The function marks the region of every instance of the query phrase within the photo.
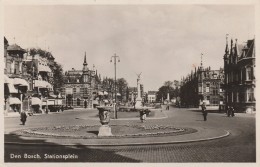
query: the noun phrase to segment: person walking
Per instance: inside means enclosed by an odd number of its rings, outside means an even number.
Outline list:
[[[231,107],[229,106],[227,106],[227,116],[230,117],[231,113]]]
[[[235,115],[234,113],[235,111],[232,105],[230,108],[230,113],[233,118]]]
[[[22,111],[20,115],[20,119],[22,123],[22,125],[26,125],[25,124],[27,118],[27,116],[25,112],[25,111]]]
[[[141,110],[140,113],[140,119],[142,123],[145,122],[146,118],[146,112],[143,110]]]
[[[205,103],[203,102],[201,106],[202,110],[203,118],[204,116],[204,121],[207,121],[207,115],[208,113],[207,112]]]

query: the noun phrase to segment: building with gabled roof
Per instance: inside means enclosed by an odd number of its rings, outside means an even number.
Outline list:
[[[88,68],[88,64],[86,58],[86,51],[85,53],[83,65],[83,66],[82,70],[77,70],[73,68],[72,69],[65,72],[64,81],[64,86],[62,89],[62,95],[66,97],[66,106],[91,108],[96,104],[97,106],[98,102],[98,97],[102,90],[101,84],[101,80],[100,76],[97,75],[97,70],[96,72],[93,68],[92,70]]]
[[[225,81],[224,79],[225,97],[225,102],[227,106],[233,106],[237,112],[251,112],[255,110],[255,104],[256,102],[254,93],[255,87],[255,39],[248,40],[245,45],[237,44],[237,38],[234,45],[232,38],[230,42],[230,46],[228,46],[228,39],[226,39],[226,45],[224,57],[223,56],[224,61]]]

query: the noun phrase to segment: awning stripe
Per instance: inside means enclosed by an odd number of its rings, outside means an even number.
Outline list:
[[[31,105],[41,105],[42,103],[41,99],[40,99],[36,97],[32,97],[31,100]]]
[[[4,83],[12,83],[9,77],[5,75],[4,76]]]
[[[11,83],[8,84],[9,92],[12,93],[18,93],[18,90],[14,87],[15,86]]]
[[[21,104],[21,102],[18,98],[14,97],[9,97],[9,103],[10,105],[15,104]]]
[[[19,78],[14,78],[13,83],[15,85],[24,86],[29,87],[29,85],[27,81],[23,79]]]

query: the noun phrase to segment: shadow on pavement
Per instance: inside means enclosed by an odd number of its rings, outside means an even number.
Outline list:
[[[41,139],[32,139],[28,140],[26,139],[22,139],[20,135],[12,134],[5,134],[4,138],[5,142],[10,142],[4,144],[4,160],[6,163],[11,162],[140,162],[140,161],[117,154],[113,149],[107,150],[101,147],[95,148],[91,148],[87,146],[81,144],[77,144],[72,146],[61,145],[54,143],[46,142],[45,138]],[[15,144],[9,143],[12,142],[23,143],[21,144]],[[36,144],[28,144],[30,143],[38,143]]]

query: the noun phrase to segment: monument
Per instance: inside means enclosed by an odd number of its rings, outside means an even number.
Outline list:
[[[137,96],[136,100],[135,107],[138,108],[142,107],[142,100],[141,96],[140,83],[140,79],[141,73],[136,75],[138,76],[137,80]]]

